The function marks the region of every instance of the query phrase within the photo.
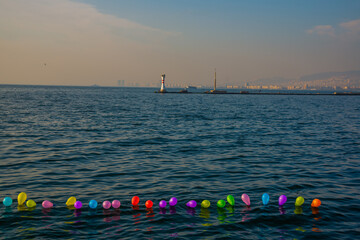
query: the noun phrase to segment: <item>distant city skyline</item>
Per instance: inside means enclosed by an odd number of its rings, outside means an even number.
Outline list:
[[[168,86],[181,86],[188,85],[201,86],[212,86],[214,68],[216,67],[218,85],[244,86],[248,83],[256,83],[263,79],[285,79],[284,85],[292,84],[291,79],[298,79],[304,76],[318,73],[360,71],[360,1],[352,0],[345,1],[335,0],[297,1],[276,0],[272,1],[203,0],[188,0],[178,1],[156,0],[152,1],[138,0],[0,0],[0,84],[25,84],[90,86],[95,84],[102,86],[159,86],[162,72],[166,73]],[[347,79],[339,79],[345,84]]]

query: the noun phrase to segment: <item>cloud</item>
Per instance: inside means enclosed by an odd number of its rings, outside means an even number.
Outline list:
[[[318,25],[308,30],[307,31],[308,34],[314,34],[322,36],[328,36],[340,38],[344,40],[356,40],[360,38],[360,19],[355,19],[357,20],[353,20],[346,22],[341,23],[334,26],[330,25]]]
[[[347,39],[354,40],[359,40],[360,38],[360,19],[356,19],[358,20],[347,21],[349,22],[344,22],[338,25],[342,28],[343,32],[344,30],[344,35]]]
[[[338,24],[342,27],[350,31],[353,31],[360,32],[360,19],[356,19],[358,20],[354,20],[347,22],[345,22],[340,24]]]
[[[12,1],[0,0],[0,29],[3,33],[3,37],[37,37],[52,34],[61,38],[59,39],[68,38],[75,40],[77,38],[95,37],[99,38],[106,37],[121,37],[133,40],[140,39],[145,37],[149,38],[170,37],[179,35],[179,33],[167,31],[138,23],[130,20],[99,12],[96,8],[88,4],[73,2],[69,0],[20,0]]]
[[[308,35],[309,34],[326,35],[331,36],[335,36],[335,28],[330,25],[319,25],[317,26],[316,26],[311,29],[307,30]]]

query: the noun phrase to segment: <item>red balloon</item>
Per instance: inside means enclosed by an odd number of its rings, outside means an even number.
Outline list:
[[[131,201],[133,206],[135,206],[139,204],[139,200],[140,201],[138,196],[134,196],[132,199],[132,201]]]
[[[153,202],[151,200],[147,200],[145,203],[146,208],[151,208],[153,206]]]

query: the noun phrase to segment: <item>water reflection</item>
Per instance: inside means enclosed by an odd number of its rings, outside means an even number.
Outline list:
[[[242,219],[241,221],[243,222],[251,220],[251,216],[250,218],[249,213],[251,211],[251,207],[250,206],[246,206],[241,212],[243,214]]]
[[[202,218],[208,219],[209,217],[210,219],[210,212],[208,208],[201,208],[199,216]]]
[[[225,210],[222,208],[217,208],[218,215],[217,219],[218,219],[220,223],[224,223],[224,221],[226,218],[227,217],[226,214]]]
[[[169,211],[170,209],[170,214],[176,214],[176,207],[174,206],[170,206]]]
[[[286,214],[286,211],[283,206],[279,206],[279,210],[280,214],[283,214],[281,215]]]
[[[139,224],[142,222],[140,221],[141,219],[140,220],[141,213],[139,213],[134,215],[133,214],[134,224]]]
[[[81,209],[75,209],[74,212],[74,216],[76,217],[80,217],[82,213]]]
[[[51,217],[48,215],[51,211],[51,208],[42,208],[42,212],[44,216],[42,217]]]
[[[321,220],[320,211],[319,213],[319,208],[314,207],[310,208],[312,209],[312,213],[314,216],[314,220],[319,221]],[[316,221],[313,225],[312,231],[315,232],[321,232],[321,231],[316,225]]]
[[[27,211],[27,209],[24,204],[22,205],[18,205],[17,207],[18,211]]]
[[[234,211],[234,207],[230,205],[227,205],[226,208],[231,215],[229,216],[233,216]]]
[[[155,216],[154,211],[153,213],[153,208],[148,208],[146,209],[147,211],[146,217],[151,218]]]
[[[159,210],[159,214],[166,214],[166,208],[160,208]]]
[[[193,216],[197,213],[196,212],[195,208],[192,208],[188,207],[187,209],[187,213],[192,216]]]
[[[207,208],[201,208],[199,216],[202,218],[204,218],[206,222],[210,221],[208,220],[210,217],[210,210]],[[212,226],[212,224],[208,223],[204,223],[201,225],[206,226]]]
[[[103,221],[108,223],[112,221],[112,217],[108,215],[111,215],[111,211],[108,209],[104,209],[103,212],[103,216],[104,214],[105,218],[103,218]]]
[[[303,211],[302,207],[298,206],[296,206],[294,212],[296,214],[303,214]]]

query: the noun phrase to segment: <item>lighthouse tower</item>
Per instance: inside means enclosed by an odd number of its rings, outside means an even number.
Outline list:
[[[165,74],[162,74],[161,76],[161,80],[162,80],[160,92],[163,93],[167,92],[166,91],[165,86]]]

